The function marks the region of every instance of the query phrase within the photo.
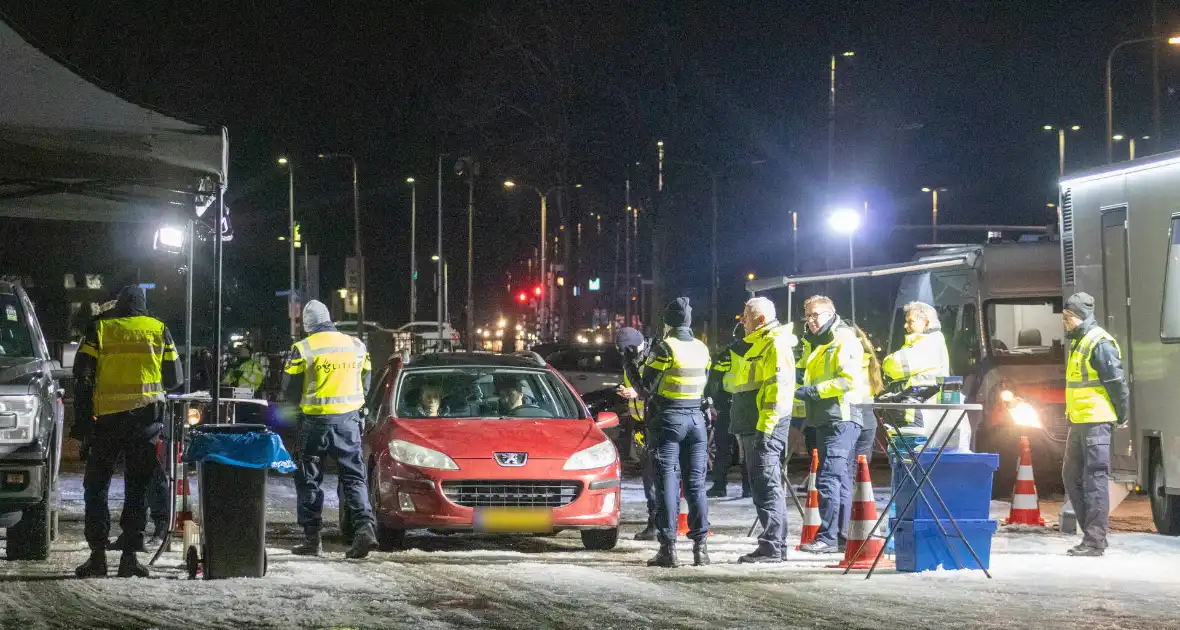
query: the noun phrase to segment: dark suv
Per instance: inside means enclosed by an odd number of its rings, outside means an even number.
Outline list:
[[[7,528],[6,552],[8,560],[42,560],[48,558],[50,542],[56,535],[57,508],[59,501],[57,484],[63,431],[63,392],[58,380],[66,375],[50,357],[46,342],[28,296],[19,285],[0,280],[0,527]]]

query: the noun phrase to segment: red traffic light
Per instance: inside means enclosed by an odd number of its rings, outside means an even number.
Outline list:
[[[524,292],[520,292],[517,297],[518,301],[523,304],[523,303],[527,302],[528,298],[527,294]]]
[[[534,288],[534,295],[538,297],[542,296],[542,287],[538,286]]]

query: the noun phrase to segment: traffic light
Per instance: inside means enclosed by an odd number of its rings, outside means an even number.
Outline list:
[[[542,296],[542,287],[539,285],[534,288],[534,294],[537,298]]]
[[[527,294],[524,292],[520,292],[517,297],[519,303],[523,304],[527,302],[528,298]]]

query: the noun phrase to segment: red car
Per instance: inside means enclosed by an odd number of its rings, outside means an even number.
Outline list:
[[[370,428],[364,440],[368,458],[370,498],[375,512],[380,549],[389,551],[406,548],[406,530],[421,529],[510,534],[547,533],[570,529],[579,530],[586,549],[609,550],[617,544],[620,513],[620,463],[616,448],[601,430],[618,425],[617,414],[604,412],[593,418],[572,387],[537,355],[507,355],[472,353],[418,355],[405,365],[395,358],[379,375],[368,406]]]

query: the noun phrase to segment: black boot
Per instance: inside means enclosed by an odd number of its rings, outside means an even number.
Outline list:
[[[647,562],[647,566],[655,566],[669,568],[679,567],[680,565],[678,561],[676,548],[674,543],[661,543],[659,553]]]
[[[122,534],[107,545],[107,550],[112,550],[123,551],[127,550],[127,535]],[[141,538],[141,541],[137,549],[131,550],[137,552],[146,553],[147,551],[145,544],[143,543]]]
[[[121,557],[117,575],[118,577],[123,578],[136,577],[145,578],[149,577],[149,571],[147,567],[139,563],[138,559],[134,552],[124,551]]]
[[[80,578],[99,577],[107,577],[108,573],[108,568],[105,554],[105,550],[100,549],[98,550],[92,550],[90,558],[84,563],[75,569],[75,575]]]
[[[636,534],[632,539],[639,541],[651,541],[656,540],[657,535],[655,526],[650,520],[644,529]]]
[[[353,559],[361,559],[367,557],[371,551],[377,547],[377,541],[373,524],[366,524],[357,531],[354,537],[352,545],[345,553],[346,558]]]
[[[727,497],[727,484],[719,484],[715,483],[706,493],[706,496],[710,498],[723,498]]]
[[[323,553],[321,536],[319,532],[313,533],[306,533],[305,542],[293,548],[292,554],[302,556],[319,556]]]
[[[694,566],[707,566],[711,563],[708,553],[707,544],[707,540],[702,539],[702,540],[694,542],[693,550]]]

